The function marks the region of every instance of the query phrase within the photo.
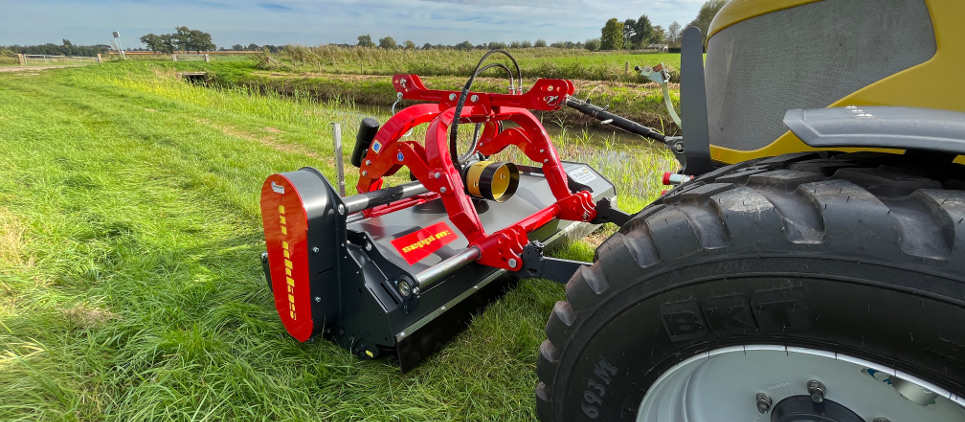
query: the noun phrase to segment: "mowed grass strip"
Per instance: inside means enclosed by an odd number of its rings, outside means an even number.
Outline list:
[[[333,121],[354,129],[359,115],[341,105],[257,95],[241,90],[212,90],[181,83],[169,67],[113,65],[48,71],[36,75],[0,74],[0,81],[0,267],[0,420],[533,420],[536,357],[546,319],[555,301],[564,299],[562,288],[544,280],[527,280],[475,320],[470,328],[412,372],[402,376],[391,359],[363,362],[324,340],[301,344],[288,335],[279,321],[257,259],[264,247],[258,205],[260,187],[266,175],[312,165],[333,176],[329,129]],[[592,247],[580,242],[562,253],[569,258],[591,260]]]

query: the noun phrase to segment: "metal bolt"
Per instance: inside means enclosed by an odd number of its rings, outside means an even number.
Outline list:
[[[403,281],[398,284],[399,293],[404,297],[408,297],[411,293],[411,287],[408,283],[408,282]]]
[[[678,142],[674,144],[674,150],[679,153],[683,153],[684,151],[684,146],[682,142]]]
[[[366,242],[365,246],[365,250],[367,251],[371,251],[373,247],[371,243],[367,242]]]
[[[449,100],[452,101],[454,101],[456,98],[456,94],[452,93],[449,96]]]
[[[440,172],[436,172],[433,177],[437,179],[441,177],[441,173]]]
[[[508,260],[508,264],[511,268],[515,268],[517,265],[517,261],[514,259],[510,259]]]
[[[346,211],[345,208],[346,207],[342,204],[339,204],[337,208],[340,215],[344,215]]]
[[[442,306],[440,309],[441,311],[445,311],[447,309],[446,306]]]
[[[322,301],[321,297],[316,296],[314,299],[316,303],[320,303]]]
[[[371,165],[371,160],[366,160],[365,163],[365,165]]]
[[[765,414],[770,410],[772,404],[772,400],[767,394],[763,393],[758,393],[756,396],[756,402],[757,408],[760,413]]]
[[[320,249],[317,247],[313,247],[312,250],[312,252],[316,254],[320,252]]]
[[[543,153],[545,152],[545,149],[539,149],[541,150],[538,152]]]
[[[418,295],[420,292],[420,288],[418,286],[414,286],[416,287],[413,287],[412,292],[413,294]]]
[[[441,187],[440,189],[440,193],[446,193],[447,189],[445,187]]]
[[[470,102],[475,102],[479,100],[479,99],[478,95],[472,95],[470,98]]]
[[[363,170],[362,173],[363,176],[367,176],[368,174],[368,172]]]
[[[542,162],[547,163],[549,162],[549,159],[543,159],[545,160]]]
[[[823,403],[827,390],[826,386],[818,380],[810,380],[807,384],[807,388],[808,392],[811,397],[812,401],[816,403]]]
[[[268,262],[268,254],[269,253],[265,252],[261,254],[261,259],[262,263],[264,263]]]
[[[406,334],[405,332],[400,332],[398,336],[400,337],[398,338],[403,338],[407,335]]]

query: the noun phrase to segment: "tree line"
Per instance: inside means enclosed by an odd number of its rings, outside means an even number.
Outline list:
[[[701,7],[696,18],[685,27],[674,20],[666,29],[659,25],[654,25],[645,13],[637,19],[627,19],[621,22],[617,17],[609,19],[602,29],[600,38],[589,39],[584,42],[561,41],[549,44],[541,38],[534,42],[526,41],[513,41],[508,43],[496,41],[475,45],[468,41],[450,45],[426,43],[420,48],[426,50],[431,49],[450,48],[460,50],[510,48],[552,47],[569,49],[606,50],[624,50],[645,49],[657,43],[667,44],[668,49],[679,48],[681,34],[686,27],[694,26],[700,28],[705,37],[711,21],[728,0],[708,0]],[[400,43],[390,36],[378,39],[377,44],[369,34],[359,35],[354,46],[366,48],[417,50],[416,44],[410,40]],[[342,44],[344,48],[352,45]]]
[[[609,19],[601,30],[601,37],[599,41],[599,50],[621,50],[644,49],[659,43],[664,43],[670,48],[679,48],[681,34],[685,28],[675,21],[665,29],[659,25],[653,25],[647,15],[643,14],[637,19],[628,19],[622,22],[615,18]],[[687,25],[687,27],[698,27],[706,39],[706,35],[711,21],[718,11],[726,4],[727,0],[709,0],[702,5],[696,18]]]
[[[6,56],[8,55],[27,54],[66,56],[95,56],[99,54],[105,53],[111,49],[111,46],[105,44],[97,45],[75,45],[68,39],[62,39],[62,44],[47,43],[40,45],[23,46],[19,45],[4,46],[0,46],[0,55]]]

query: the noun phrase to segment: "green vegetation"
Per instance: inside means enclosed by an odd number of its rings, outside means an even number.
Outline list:
[[[389,106],[396,100],[396,94],[388,77],[398,73],[419,74],[429,88],[454,90],[462,87],[482,54],[478,51],[442,50],[414,50],[325,47],[289,47],[285,55],[272,57],[262,55],[257,67],[265,70],[258,71],[243,63],[230,66],[211,65],[211,69],[216,75],[216,83],[226,86],[246,86],[289,94],[299,90],[323,99],[352,99],[359,104]],[[673,124],[665,108],[660,87],[649,82],[632,69],[636,66],[653,66],[662,62],[669,68],[672,84],[678,80],[679,54],[641,53],[594,53],[584,50],[571,50],[552,48],[531,48],[510,51],[518,60],[524,76],[524,84],[531,84],[538,78],[573,79],[576,86],[578,98],[589,98],[597,104],[608,104],[613,112],[670,133],[677,133],[679,129]],[[505,92],[509,84],[502,69],[493,69],[477,80],[474,89],[482,91]],[[567,109],[562,114],[564,123],[572,125],[594,124],[593,120]],[[672,85],[672,97],[678,108],[677,87]]]
[[[266,175],[309,165],[333,175],[330,124],[337,121],[351,131],[361,117],[349,102],[320,102],[302,92],[260,95],[246,88],[212,89],[179,82],[175,71],[205,68],[215,63],[125,62],[31,73],[0,73],[0,129],[5,153],[0,157],[0,398],[0,420],[267,420],[533,420],[535,361],[547,315],[563,294],[562,288],[544,280],[527,280],[475,320],[469,329],[411,373],[402,376],[390,360],[361,362],[325,340],[302,344],[289,337],[279,323],[256,256],[264,249],[257,198]],[[634,155],[634,177],[656,183],[658,173],[672,167],[667,153]],[[565,134],[558,137],[562,156],[578,159],[585,140]],[[650,185],[622,205],[636,210],[659,189]],[[593,247],[581,242],[562,252],[565,257],[591,259]],[[228,63],[214,72],[233,69]]]

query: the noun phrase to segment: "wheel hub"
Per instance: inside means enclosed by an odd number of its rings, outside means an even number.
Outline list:
[[[748,345],[713,350],[683,361],[661,375],[650,387],[638,409],[637,421],[680,421],[703,422],[718,421],[723,414],[730,420],[769,420],[773,422],[863,422],[875,420],[912,420],[918,422],[965,421],[965,400],[922,379],[854,357],[819,350],[769,345]],[[935,399],[924,403],[899,390],[896,385],[908,390],[909,383],[916,390],[930,394]]]
[[[865,422],[862,418],[846,407],[831,400],[824,400],[819,403],[815,402],[812,397],[803,395],[786,398],[776,405],[772,411],[771,422]]]

